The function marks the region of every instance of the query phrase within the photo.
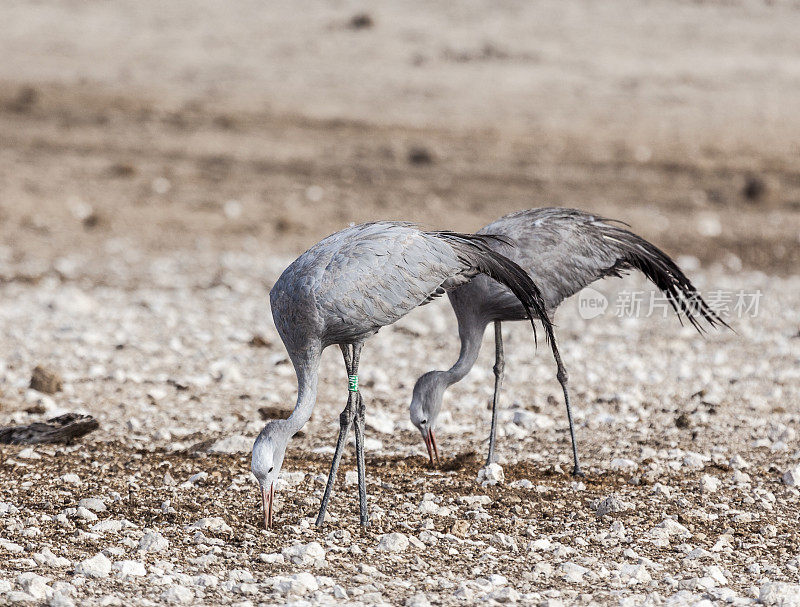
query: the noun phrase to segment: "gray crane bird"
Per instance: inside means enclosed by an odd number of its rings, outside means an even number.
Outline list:
[[[295,407],[289,419],[268,421],[253,445],[251,468],[260,485],[265,527],[272,526],[275,488],[289,440],[309,419],[316,401],[320,358],[324,348],[335,344],[341,347],[348,377],[348,401],[339,418],[340,428],[329,476],[316,523],[322,525],[347,435],[354,424],[361,524],[368,524],[363,446],[365,407],[358,386],[358,370],[363,343],[382,327],[393,323],[417,307],[483,273],[507,287],[533,326],[534,318],[540,318],[555,354],[557,350],[540,291],[525,271],[492,248],[499,244],[499,237],[448,232],[424,232],[411,224],[399,222],[376,222],[347,228],[324,239],[305,252],[284,271],[270,291],[270,304],[276,328],[287,350],[297,375],[298,393]]]
[[[547,313],[553,314],[562,301],[596,280],[610,276],[619,277],[631,269],[640,271],[663,292],[680,319],[682,313],[699,332],[704,332],[701,320],[713,327],[727,324],[708,307],[690,281],[669,256],[649,242],[617,224],[627,224],[567,208],[540,208],[511,213],[482,228],[477,234],[501,236],[498,240],[488,241],[491,247],[523,267],[542,291]],[[465,376],[475,364],[487,324],[494,322],[496,361],[493,369],[495,380],[487,465],[495,460],[498,401],[505,367],[501,322],[528,319],[527,313],[503,286],[484,276],[478,276],[471,281],[447,293],[457,318],[461,349],[457,362],[448,371],[431,371],[421,376],[414,386],[410,410],[411,422],[421,431],[432,465],[438,453],[435,430],[445,390]],[[567,410],[574,462],[573,475],[582,476],[573,425],[566,371],[555,350],[559,378]]]

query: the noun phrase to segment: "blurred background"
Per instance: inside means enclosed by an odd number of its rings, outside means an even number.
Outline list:
[[[348,223],[385,218],[418,220],[428,226],[472,231],[512,209],[554,205],[580,207],[628,221],[635,230],[675,254],[690,255],[733,271],[746,268],[778,273],[792,272],[800,260],[800,13],[797,2],[639,0],[504,2],[315,2],[293,3],[174,1],[170,2],[20,1],[3,1],[3,33],[0,40],[0,238],[4,274],[34,277],[74,269],[105,276],[118,251],[133,249],[144,255],[175,249],[249,250],[294,254]]]

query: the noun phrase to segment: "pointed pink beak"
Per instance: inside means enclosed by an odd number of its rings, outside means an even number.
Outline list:
[[[271,484],[268,491],[265,487],[261,487],[261,497],[264,519],[264,528],[267,529],[273,526],[273,512],[274,490],[274,484]]]
[[[434,463],[434,454],[437,465],[439,462],[439,454],[434,432],[431,428],[424,436],[425,443],[429,457],[430,463],[433,467]]]

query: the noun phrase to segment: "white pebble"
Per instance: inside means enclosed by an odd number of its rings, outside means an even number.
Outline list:
[[[282,549],[282,555],[284,559],[294,564],[303,566],[308,565],[320,565],[324,563],[326,551],[318,542],[311,542],[307,544],[299,544]]]
[[[82,575],[92,578],[101,578],[106,577],[111,573],[112,563],[103,553],[99,553],[95,556],[80,562],[75,566],[75,574]]]
[[[146,576],[146,570],[144,564],[139,561],[129,560],[115,561],[112,567],[118,571],[118,576],[123,578],[129,576]]]
[[[505,480],[503,468],[498,463],[492,463],[480,469],[477,478],[477,482],[483,486],[502,484]]]
[[[378,550],[388,552],[403,552],[409,547],[409,540],[404,534],[396,532],[382,535],[380,536],[377,548]]]
[[[150,531],[145,533],[139,542],[137,550],[141,552],[160,552],[167,549],[169,546],[169,542],[160,532]]]

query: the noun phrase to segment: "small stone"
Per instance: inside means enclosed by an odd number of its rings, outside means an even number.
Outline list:
[[[510,586],[505,586],[484,596],[483,599],[491,601],[496,601],[500,603],[517,603],[521,598],[520,593]]]
[[[800,607],[800,584],[796,584],[779,582],[767,582],[762,584],[759,590],[759,602],[764,605],[768,606],[785,607]]]
[[[326,551],[318,542],[311,542],[307,544],[299,544],[282,549],[282,555],[284,559],[296,565],[306,566],[307,565],[320,565],[324,563]]]
[[[292,472],[288,471],[281,471],[279,479],[279,483],[283,484],[287,487],[294,487],[298,485],[304,481],[306,477],[306,473],[299,471]]]
[[[70,566],[70,561],[63,557],[59,557],[52,553],[51,549],[44,547],[41,552],[33,555],[34,560],[41,565],[46,565],[50,567],[59,568]]]
[[[423,514],[435,514],[439,511],[439,506],[434,502],[430,500],[422,500],[418,508],[418,511]]]
[[[358,483],[358,478],[357,471],[353,470],[347,470],[345,473],[345,486],[356,486]]]
[[[103,553],[99,553],[95,556],[80,562],[75,566],[75,574],[82,575],[92,578],[101,578],[106,577],[111,573],[112,563]]]
[[[749,475],[741,470],[737,469],[733,471],[732,480],[735,484],[746,484],[750,483],[751,479]]]
[[[81,481],[79,475],[72,473],[68,473],[63,475],[58,479],[65,483],[75,485],[80,485]]]
[[[41,459],[41,455],[38,454],[33,447],[28,447],[24,449],[17,453],[17,457],[21,459]]]
[[[137,550],[141,552],[160,552],[166,550],[169,546],[169,542],[160,532],[150,531],[145,533],[139,542]]]
[[[463,538],[467,536],[470,529],[470,525],[468,521],[464,520],[458,520],[453,523],[450,532],[451,534],[457,537]]]
[[[101,500],[97,498],[84,498],[79,501],[78,504],[79,507],[83,507],[94,512],[105,512],[107,509],[105,503]]]
[[[543,552],[550,551],[552,544],[550,540],[546,538],[539,538],[539,539],[532,541],[528,544],[528,551],[541,551]]]
[[[98,533],[116,533],[122,530],[123,524],[122,520],[110,519],[106,519],[95,524],[90,527],[91,531]]]
[[[214,442],[208,449],[209,452],[214,453],[235,454],[240,453],[250,453],[253,447],[253,439],[240,435],[232,435]]]
[[[371,428],[376,431],[383,434],[393,434],[395,425],[394,421],[387,415],[383,414],[377,415],[365,415],[365,422],[366,426]]]
[[[420,550],[426,550],[426,544],[413,535],[409,535],[408,538],[410,545]]]
[[[74,607],[74,603],[70,597],[60,592],[54,592],[47,604],[50,607]]]
[[[502,467],[496,463],[492,463],[480,469],[477,478],[477,482],[483,486],[494,485],[503,483],[505,479]]]
[[[738,454],[735,454],[731,459],[729,463],[730,467],[736,469],[742,469],[747,468],[751,465]]]
[[[683,466],[690,469],[695,470],[700,470],[704,468],[706,459],[701,455],[697,453],[693,452],[689,452],[684,455],[682,462]]]
[[[206,517],[208,518],[203,518],[192,524],[187,527],[188,530],[207,530],[214,533],[224,533],[228,534],[232,533],[231,527],[220,517]]]
[[[0,538],[0,548],[1,548],[9,552],[16,553],[20,553],[24,551],[24,547],[11,541],[7,540],[3,538]]]
[[[782,475],[782,480],[785,485],[793,487],[796,486],[800,486],[800,463],[789,469]]]
[[[63,382],[59,374],[52,370],[41,366],[36,366],[33,370],[29,386],[31,389],[48,394],[54,394],[62,390]]]
[[[88,509],[80,505],[75,512],[74,518],[76,518],[92,522],[98,520],[98,516]]]
[[[599,518],[611,513],[622,512],[631,509],[632,505],[629,503],[622,500],[616,495],[610,495],[601,501],[596,508],[596,516]]]
[[[74,585],[68,582],[64,581],[56,581],[51,584],[54,591],[62,594],[68,596],[74,596],[76,593],[76,589]]]
[[[5,502],[0,502],[0,516],[14,515],[19,513],[19,509],[11,503]]]
[[[652,488],[652,494],[660,496],[666,499],[670,499],[672,495],[672,490],[667,486],[657,481]]]
[[[190,488],[195,485],[200,484],[208,478],[208,472],[202,471],[189,477],[185,483],[183,483],[182,488]]]
[[[721,569],[716,565],[711,565],[705,568],[705,575],[711,578],[721,585],[727,585],[728,582]]]
[[[431,607],[431,604],[423,593],[419,593],[415,595],[406,599],[405,604],[406,607]]]
[[[218,585],[219,581],[217,577],[213,575],[207,574],[201,574],[193,578],[195,586],[202,588],[214,588]]]
[[[683,539],[693,536],[687,528],[676,521],[674,519],[666,518],[653,529],[663,530],[668,536],[676,535]]]
[[[652,579],[651,575],[644,564],[636,564],[636,565],[624,563],[620,567],[620,576],[622,580],[629,584],[642,583],[649,583]]]
[[[702,493],[707,494],[714,493],[719,489],[720,485],[720,480],[716,477],[707,474],[703,474],[700,479],[700,488]]]
[[[478,507],[484,506],[490,504],[492,500],[489,496],[483,495],[472,495],[468,496],[460,496],[458,499],[459,503],[465,504],[473,508]]]
[[[301,572],[291,576],[278,578],[275,588],[282,594],[287,595],[292,594],[301,595],[318,590],[319,586],[314,576],[307,572]]]
[[[474,597],[473,590],[462,581],[454,593],[454,597],[461,600],[466,601],[472,601]]]
[[[187,604],[193,602],[195,597],[194,592],[190,589],[181,585],[176,584],[165,590],[161,595],[161,600],[169,604]]]
[[[503,533],[496,533],[491,536],[490,542],[495,545],[507,550],[514,552],[518,550],[517,544],[513,537]]]
[[[561,570],[566,581],[574,583],[579,583],[583,581],[583,576],[590,571],[589,569],[572,562],[564,562],[560,567]]]
[[[17,578],[17,582],[24,592],[29,594],[38,600],[44,600],[52,591],[48,586],[50,579],[31,572],[26,572],[21,574]]]
[[[113,568],[118,571],[119,577],[135,576],[137,577],[146,575],[146,570],[143,563],[139,561],[129,560],[124,560],[122,561],[117,561],[113,563]]]
[[[626,472],[633,472],[638,468],[638,464],[634,461],[629,459],[621,458],[615,458],[610,463],[610,468],[615,471]]]
[[[251,572],[247,570],[243,569],[234,569],[228,572],[229,579],[235,582],[241,582],[250,583],[254,582],[254,578]]]
[[[377,549],[381,551],[392,552],[403,552],[409,547],[409,540],[404,534],[395,532],[395,533],[384,534],[380,536]]]

